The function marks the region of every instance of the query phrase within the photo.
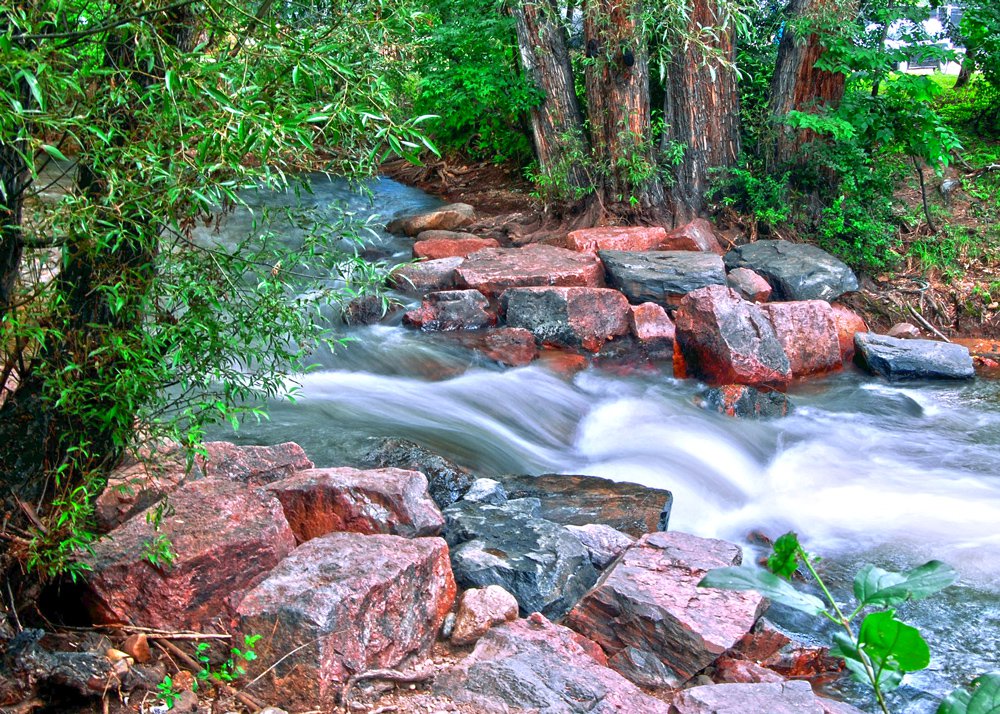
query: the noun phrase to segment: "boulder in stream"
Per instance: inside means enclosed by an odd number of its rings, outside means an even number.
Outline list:
[[[709,389],[705,394],[702,401],[705,407],[731,417],[738,418],[761,419],[782,417],[787,415],[791,408],[790,400],[784,393],[772,391],[766,392],[744,385],[733,384]]]
[[[449,460],[411,441],[393,438],[378,439],[361,459],[362,465],[382,468],[393,467],[402,469],[419,471],[428,478],[430,496],[440,508],[444,508],[461,499],[477,478],[467,470]]]
[[[472,253],[485,248],[499,248],[499,243],[491,238],[480,238],[470,234],[454,234],[462,237],[434,238],[424,238],[426,232],[421,234],[420,239],[414,243],[413,249],[414,257],[430,260],[454,257],[466,257]]]
[[[860,710],[848,705],[819,697],[814,694],[807,681],[721,684],[700,686],[680,691],[675,694],[669,709],[670,714],[747,714],[751,713],[784,714],[863,714]]]
[[[401,266],[394,270],[390,279],[393,286],[404,293],[422,295],[429,292],[453,289],[456,285],[457,274],[456,270],[465,260],[460,257],[451,257],[406,264]]]
[[[533,244],[520,248],[489,248],[472,253],[457,270],[460,285],[478,290],[490,297],[497,297],[508,288],[544,286],[567,287],[604,287],[604,270],[600,260],[594,255],[541,244]]]
[[[406,323],[420,328],[426,331],[447,331],[465,329],[476,329],[490,326],[496,323],[496,316],[490,310],[490,303],[480,291],[470,289],[433,292],[427,295],[420,307],[405,314],[403,319]]]
[[[676,305],[682,296],[693,290],[710,285],[725,285],[726,279],[722,258],[713,253],[686,251],[656,251],[642,252],[620,251],[600,251],[599,255],[605,266],[609,284],[623,292],[632,303],[652,302],[666,306]]]
[[[843,365],[838,330],[834,317],[834,312],[829,303],[823,300],[809,300],[792,302],[777,302],[764,304],[759,307],[769,319],[789,361],[792,377],[797,378],[823,374],[842,369]]]
[[[666,236],[666,231],[661,227],[640,226],[636,227],[607,226],[581,229],[572,231],[567,235],[566,242],[567,248],[577,251],[594,253],[603,250],[646,251],[659,249]]]
[[[751,302],[764,303],[768,301],[772,293],[771,285],[761,276],[748,268],[736,268],[727,273],[727,285],[734,290],[743,298]]]
[[[629,303],[619,291],[605,288],[565,287],[529,287],[507,289],[501,296],[502,311],[509,326],[527,329],[540,341],[556,345],[579,346],[595,352],[608,340],[628,333]]]
[[[409,236],[416,236],[422,232],[432,230],[446,230],[450,231],[470,225],[475,221],[475,209],[470,205],[462,203],[453,203],[434,210],[415,215],[407,216],[392,220],[386,226],[386,231],[395,234],[403,234]]]
[[[525,366],[538,357],[539,352],[535,337],[528,329],[514,327],[500,327],[477,331],[459,332],[455,336],[458,341],[466,347],[480,353],[485,357],[508,366]]]
[[[857,277],[845,263],[814,245],[793,243],[783,240],[760,240],[755,242],[734,248],[724,256],[727,269],[748,268],[765,278],[773,288],[772,299],[785,301],[809,300],[818,299],[831,301],[844,294],[858,290]]]
[[[858,333],[868,332],[868,327],[863,318],[851,309],[839,303],[831,303],[832,314],[838,333],[838,337],[841,353],[841,357],[844,362],[852,361],[855,353],[854,336]]]
[[[855,337],[855,362],[873,374],[893,380],[936,379],[972,379],[975,375],[974,366],[968,348],[958,344],[919,339],[901,339],[870,333],[857,333]]]
[[[632,334],[639,342],[643,349],[652,359],[672,359],[676,329],[674,324],[662,306],[652,302],[647,302],[637,305],[630,305],[629,321]]]

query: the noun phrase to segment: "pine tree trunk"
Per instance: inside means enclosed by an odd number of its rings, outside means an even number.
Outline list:
[[[548,179],[551,186],[560,197],[577,198],[590,187],[590,180],[584,163],[589,152],[581,114],[576,97],[565,29],[560,20],[558,8],[549,0],[526,0],[512,4],[510,10],[515,19],[521,62],[526,75],[543,96],[541,103],[530,111],[531,127],[540,174]]]
[[[779,46],[777,61],[770,91],[771,114],[777,125],[772,158],[778,167],[792,162],[799,148],[809,137],[807,133],[795,130],[780,123],[789,112],[795,110],[804,111],[836,106],[843,97],[846,79],[844,74],[817,69],[814,65],[826,50],[816,33],[803,37],[798,36],[791,28],[792,23],[803,18],[815,18],[832,11],[843,15],[845,22],[853,14],[856,4],[853,0],[842,5],[836,0],[791,0],[787,10],[788,19]]]
[[[664,89],[664,115],[666,127],[661,150],[668,151],[670,141],[683,145],[684,151],[680,164],[675,168],[676,183],[670,190],[675,223],[687,222],[700,214],[704,206],[704,197],[711,180],[711,170],[735,166],[740,150],[739,103],[736,74],[732,64],[735,60],[735,44],[730,23],[727,30],[717,30],[713,49],[719,53],[720,57],[705,57],[705,50],[690,44],[686,50],[680,50],[671,58]],[[693,0],[690,9],[689,31],[696,34],[704,27],[720,27],[718,0]]]
[[[607,211],[622,214],[634,214],[662,208],[664,194],[652,145],[649,91],[649,65],[647,48],[640,29],[641,2],[637,0],[587,0],[584,7],[584,35],[587,58],[586,85],[592,149],[599,176],[598,195]]]

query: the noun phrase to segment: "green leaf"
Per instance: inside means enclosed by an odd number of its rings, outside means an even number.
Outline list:
[[[939,561],[932,561],[904,573],[897,573],[883,570],[873,565],[866,566],[856,575],[854,583],[854,593],[860,605],[872,605],[893,606],[908,600],[922,599],[951,585],[957,580],[958,574],[953,568]]]
[[[944,699],[937,710],[937,714],[1000,714],[1000,672],[994,672],[979,676],[974,680],[970,689],[956,689]]]
[[[69,161],[66,157],[57,147],[47,144],[42,144],[42,149],[51,157],[58,160],[65,161]]]
[[[795,532],[788,532],[777,539],[773,546],[773,552],[767,561],[767,568],[776,575],[788,579],[797,571],[800,545]]]
[[[871,676],[865,665],[863,656],[854,640],[844,632],[838,631],[833,634],[835,646],[831,648],[829,654],[844,660],[846,666],[856,681],[871,686],[875,686],[884,691],[890,691],[899,686],[903,677],[903,672],[897,668],[880,666],[869,657],[869,664],[873,664]],[[875,682],[871,681],[874,675]]]
[[[771,601],[783,604],[811,615],[818,615],[825,612],[824,604],[819,598],[796,590],[788,583],[775,575],[766,571],[746,566],[713,569],[698,583],[699,587],[709,587],[732,590],[755,590]]]
[[[868,614],[862,623],[858,637],[858,644],[878,668],[884,667],[909,672],[923,669],[930,664],[930,656],[929,647],[917,629],[896,619],[894,610],[888,610]]]

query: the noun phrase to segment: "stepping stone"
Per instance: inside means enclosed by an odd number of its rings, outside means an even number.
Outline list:
[[[497,297],[507,288],[545,286],[568,287],[604,287],[604,268],[596,256],[546,245],[531,244],[522,248],[489,248],[472,253],[457,270],[460,285],[478,290],[490,297]]]
[[[685,251],[658,251],[642,252],[620,251],[601,251],[599,255],[606,268],[609,284],[623,292],[632,303],[652,302],[665,306],[676,306],[682,297],[689,292],[710,285],[725,285],[726,279],[722,258],[712,253]]]
[[[818,247],[808,244],[799,244],[781,240],[762,240],[735,248],[724,255],[727,269],[748,268],[765,278],[773,288],[772,299],[783,301],[820,299],[831,301],[845,293],[858,290],[857,277],[846,264]]]

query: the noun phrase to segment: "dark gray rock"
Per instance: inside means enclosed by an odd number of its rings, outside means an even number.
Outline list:
[[[464,589],[498,584],[515,596],[523,613],[540,612],[548,617],[561,617],[581,598],[597,579],[597,572],[592,565],[589,553],[576,537],[563,527],[533,515],[534,505],[529,498],[525,504],[514,500],[499,506],[473,502],[461,501],[445,509],[446,526],[445,537],[451,549],[451,560],[456,582]]]
[[[856,333],[855,338],[855,362],[873,374],[893,380],[924,379],[971,379],[976,375],[969,349],[961,345],[921,339],[901,339],[870,333]]]
[[[446,331],[464,329],[476,329],[496,324],[496,316],[491,311],[488,299],[477,290],[449,290],[435,292],[428,294],[420,307],[405,314],[403,319],[405,323],[418,327],[426,331]]]
[[[581,526],[593,523],[606,525],[638,538],[648,532],[667,529],[673,500],[672,492],[664,489],[657,489],[627,482],[618,482],[598,477],[581,475],[548,474],[539,476],[521,475],[506,475],[497,477],[504,485],[510,499],[538,499],[541,517],[560,524]]]
[[[725,264],[728,269],[749,268],[765,278],[773,288],[771,299],[788,301],[818,299],[830,301],[845,293],[858,290],[858,279],[846,264],[818,247],[807,244],[797,244],[782,240],[763,240],[735,248],[725,255]]]
[[[703,403],[706,408],[736,418],[773,418],[786,416],[791,409],[790,399],[783,393],[774,391],[766,392],[743,385],[726,385],[716,388],[710,389],[703,395]]]
[[[643,252],[621,251],[600,251],[599,255],[604,263],[609,284],[621,290],[632,303],[653,302],[663,305],[676,305],[680,297],[693,290],[710,285],[726,285],[726,276],[722,258],[714,253],[690,251],[651,251]]]
[[[661,714],[667,711],[666,704],[645,694],[633,684],[606,666],[599,648],[567,629],[534,614],[526,620],[519,620],[493,628],[481,638],[472,654],[434,679],[433,693],[456,701],[476,705],[481,711],[499,714],[530,711],[542,714]]]
[[[419,471],[427,477],[430,495],[437,505],[442,509],[461,499],[476,479],[469,471],[411,441],[390,438],[380,440],[361,458],[361,465],[383,468],[390,467]]]

